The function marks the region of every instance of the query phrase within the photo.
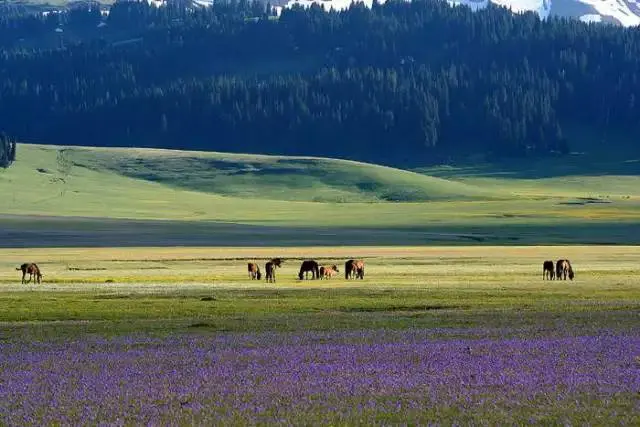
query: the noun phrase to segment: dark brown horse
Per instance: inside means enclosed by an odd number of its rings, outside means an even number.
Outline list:
[[[351,259],[345,262],[345,279],[357,278],[364,279],[364,260],[355,260]]]
[[[282,259],[278,258],[274,258],[265,264],[266,277],[266,281],[275,283],[276,281],[276,277],[275,272],[276,268],[279,268],[283,262]]]
[[[248,273],[251,280],[260,280],[261,278],[261,272],[259,267],[257,263],[248,262]]]
[[[554,265],[553,261],[549,260],[545,260],[543,264],[543,280],[547,278],[549,279],[547,280],[554,280],[555,276],[554,269]]]
[[[31,282],[32,279],[35,275],[35,282],[40,283],[43,276],[37,264],[33,263],[24,263],[19,267],[15,269],[18,271],[22,271],[22,284]],[[29,280],[25,281],[26,274],[29,274]]]
[[[299,280],[303,280],[303,276],[308,279],[308,273],[311,271],[313,279],[320,278],[320,274],[319,267],[318,263],[314,260],[306,260],[302,262],[298,276]]]
[[[571,265],[570,261],[567,259],[561,259],[556,262],[556,274],[557,280],[567,280],[567,275],[571,281],[574,277],[574,272]]]
[[[321,266],[319,269],[319,275],[320,279],[329,279],[338,273],[339,271],[336,265],[328,265],[326,266]]]

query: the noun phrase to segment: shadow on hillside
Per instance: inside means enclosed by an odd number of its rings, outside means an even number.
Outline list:
[[[0,247],[9,248],[34,247],[63,247],[218,246],[227,247],[250,246],[260,247],[317,246],[343,246],[500,245],[597,244],[637,244],[640,233],[640,223],[622,223],[618,222],[578,225],[539,225],[451,226],[376,228],[332,227],[287,227],[210,222],[121,220],[93,218],[8,216],[0,216]]]
[[[634,176],[640,174],[640,155],[623,160],[604,160],[580,153],[573,153],[565,156],[549,157],[533,160],[525,159],[502,160],[480,163],[459,161],[453,166],[442,165],[416,169],[416,171],[429,175],[444,178],[470,178],[477,177],[503,179],[533,179],[554,178],[566,176]]]
[[[554,178],[566,176],[631,176],[640,174],[640,147],[635,139],[630,136],[636,132],[631,131],[627,134],[613,134],[606,130],[580,128],[568,126],[566,132],[570,141],[571,153],[566,155],[552,154],[540,157],[524,158],[474,158],[453,160],[450,166],[436,165],[415,170],[430,175],[445,178],[481,177],[503,179],[531,179]]]

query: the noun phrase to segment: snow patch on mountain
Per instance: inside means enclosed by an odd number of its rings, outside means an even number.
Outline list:
[[[593,7],[599,15],[613,18],[621,24],[626,27],[636,26],[640,25],[640,17],[632,12],[631,7],[633,7],[637,12],[640,11],[637,1],[633,0],[579,0],[579,2]]]
[[[549,16],[551,5],[551,0],[445,0],[450,4],[455,6],[460,5],[464,5],[469,7],[474,11],[486,8],[490,2],[499,6],[503,6],[511,10],[515,13],[523,13],[529,11],[537,12],[541,18],[545,18]],[[291,0],[284,7],[291,7],[296,4],[307,7],[314,3],[321,4],[328,10],[332,8],[336,10],[343,10],[348,8],[354,0]],[[372,0],[364,0],[363,2],[367,7],[371,7]],[[384,3],[385,0],[379,0],[380,3]]]
[[[541,19],[545,19],[549,16],[551,8],[551,0],[491,0],[494,4],[505,7],[515,13],[522,13],[530,11],[537,12]]]
[[[595,23],[602,22],[602,16],[597,14],[586,14],[579,17],[580,21],[587,23]]]
[[[287,3],[284,7],[291,7],[294,5],[300,5],[304,7],[308,7],[315,3],[320,5],[324,5],[325,9],[329,11],[332,7],[335,10],[343,10],[348,9],[351,3],[356,3],[359,1],[347,0],[292,0]],[[361,2],[363,2],[367,7],[371,7],[373,0],[365,0]],[[380,0],[379,3],[384,3],[385,0]]]
[[[453,6],[464,5],[469,7],[474,11],[476,11],[487,7],[489,3],[489,0],[448,0],[448,3]]]
[[[452,5],[464,5],[469,7],[473,10],[479,10],[487,7],[490,2],[496,5],[505,7],[516,13],[523,13],[529,11],[536,12],[543,20],[552,14],[552,2],[561,8],[566,7],[574,10],[568,15],[586,22],[602,22],[604,17],[607,22],[617,22],[623,26],[628,27],[640,25],[640,0],[445,0]],[[284,7],[291,7],[296,4],[307,7],[314,3],[322,5],[327,9],[343,10],[348,8],[354,0],[290,0]],[[574,9],[578,4],[588,9],[579,13]],[[373,0],[362,0],[366,6],[370,7]],[[386,0],[379,0],[381,4]]]

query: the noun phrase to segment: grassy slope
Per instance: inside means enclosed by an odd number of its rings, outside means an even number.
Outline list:
[[[317,227],[309,234],[326,237],[326,242],[307,238],[308,243],[335,244],[338,238],[349,244],[419,244],[429,242],[420,232],[431,231],[456,241],[463,233],[496,235],[495,241],[538,242],[545,235],[549,242],[631,242],[640,215],[640,179],[636,176],[605,176],[526,179],[521,177],[494,178],[487,170],[433,169],[429,172],[449,179],[443,179],[391,168],[339,160],[129,149],[70,148],[65,155],[74,164],[64,182],[55,161],[61,147],[19,145],[18,161],[8,169],[0,172],[0,193],[3,197],[0,206],[0,233],[4,241],[10,241],[6,233],[12,233],[15,245],[20,234],[37,229],[53,234],[67,230],[70,241],[85,229],[100,230],[110,239],[107,245],[118,245],[117,240],[145,230],[148,235],[158,234],[158,241],[144,240],[149,246],[169,240],[173,244],[228,244],[236,238],[248,245],[262,244],[267,233],[280,239],[283,230],[259,230],[263,235],[253,242],[244,238],[257,230],[227,235],[218,230],[205,230],[192,223],[174,223],[171,230],[153,224],[82,222],[72,219],[49,222],[33,219],[30,215],[151,220],[212,221],[251,225],[286,227],[292,233],[285,240],[295,240],[299,227]],[[381,231],[369,236],[340,235],[320,229],[328,227],[370,227]],[[581,202],[578,197],[602,197],[607,203]],[[179,241],[168,237],[190,234],[199,239]],[[409,203],[379,202],[393,199],[414,201]],[[123,237],[113,237],[119,229]],[[405,233],[393,235],[398,229]]]
[[[337,202],[406,201],[463,200],[497,198],[501,193],[465,184],[398,169],[350,161],[320,158],[230,154],[148,149],[120,149],[72,148],[67,151],[73,160],[80,167],[166,184],[170,187],[236,197],[304,201]],[[39,147],[41,153],[47,147]]]
[[[623,134],[605,133],[601,131],[568,127],[567,130],[573,151],[569,156],[505,161],[489,164],[480,162],[452,167],[431,167],[420,169],[422,173],[481,187],[497,187],[525,197],[558,197],[569,198],[573,197],[611,199],[638,199],[640,195],[640,147],[636,141]]]

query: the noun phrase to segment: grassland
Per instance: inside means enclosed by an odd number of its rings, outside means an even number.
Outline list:
[[[17,163],[0,173],[0,245],[4,247],[35,246],[151,246],[180,245],[191,246],[322,245],[351,244],[355,245],[486,244],[635,244],[640,226],[640,178],[622,170],[619,175],[564,175],[557,164],[555,178],[492,175],[497,169],[435,168],[420,173],[341,160],[134,149],[71,148],[20,144]]]
[[[396,423],[543,424],[637,424],[640,288],[639,280],[640,250],[637,246],[469,247],[339,247],[131,248],[0,249],[0,354],[4,362],[0,369],[0,423],[25,425],[101,423],[150,424],[382,424]],[[310,257],[341,266],[345,258],[363,256],[367,263],[365,280],[352,282],[342,279],[298,281],[295,277],[300,259]],[[275,285],[247,279],[246,260],[263,261],[273,255],[286,258]],[[574,281],[542,281],[541,260],[570,257],[577,273]],[[15,266],[27,259],[38,259],[45,275],[43,284],[21,284]]]
[[[636,278],[639,271],[640,250],[636,247],[452,247],[430,248],[335,247],[331,248],[213,248],[50,249],[0,250],[1,322],[74,321],[69,325],[85,329],[117,324],[128,330],[132,327],[184,331],[195,325],[204,330],[269,330],[310,329],[462,326],[504,326],[514,321],[530,325],[569,321],[592,327],[637,327],[640,291]],[[363,255],[367,261],[366,281],[297,281],[297,268],[302,258],[313,257],[323,262],[342,265],[345,258]],[[262,261],[272,255],[286,258],[284,267],[278,271],[278,284],[250,281],[246,276],[246,261],[251,258]],[[574,261],[578,276],[575,282],[542,282],[541,277],[541,260],[568,257]],[[38,259],[46,277],[42,285],[21,285],[15,267],[26,259]]]

